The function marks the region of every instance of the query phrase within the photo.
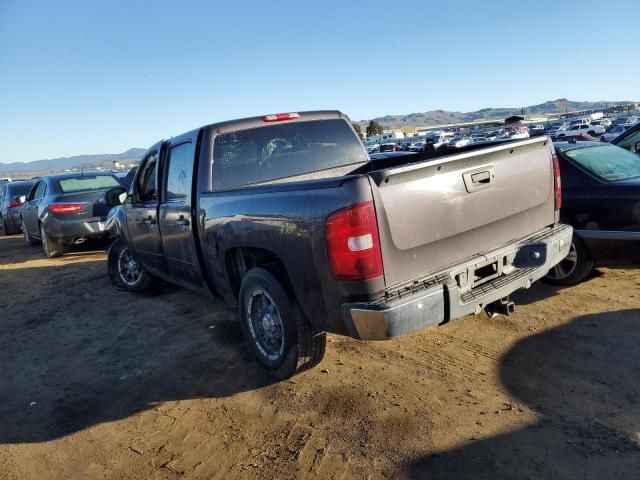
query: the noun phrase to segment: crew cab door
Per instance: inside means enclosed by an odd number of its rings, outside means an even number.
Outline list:
[[[130,191],[131,202],[127,202],[125,208],[130,242],[135,252],[136,259],[152,273],[161,276],[165,276],[166,272],[162,254],[162,245],[158,222],[158,172],[160,167],[159,162],[161,150],[161,143],[150,149],[141,162],[139,169]]]
[[[196,143],[196,139],[187,134],[173,139],[167,148],[164,163],[163,185],[159,210],[159,223],[164,249],[164,253],[170,279],[174,282],[192,289],[207,291],[200,265],[196,247],[195,234],[197,229],[194,225],[195,215],[193,209],[195,202],[193,194],[193,183]]]

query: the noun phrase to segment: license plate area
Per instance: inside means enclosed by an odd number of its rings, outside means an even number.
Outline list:
[[[496,259],[492,260],[492,261],[476,266],[473,271],[471,276],[472,280],[471,288],[475,287],[498,277],[501,273],[499,266],[499,261]]]

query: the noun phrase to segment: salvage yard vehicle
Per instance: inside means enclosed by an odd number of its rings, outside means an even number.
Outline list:
[[[21,216],[21,212],[23,204],[23,197],[32,187],[33,181],[14,181],[6,183],[0,183],[0,236],[13,234],[20,232],[22,227]]]
[[[584,133],[592,136],[606,133],[604,127],[598,126],[594,126],[588,123],[578,123],[571,126],[565,130],[560,130],[555,133],[551,138],[560,140],[578,136]]]
[[[100,172],[73,172],[42,177],[33,186],[28,195],[21,199],[24,203],[21,214],[25,242],[30,246],[40,242],[47,257],[63,256],[66,246],[83,242],[90,238],[105,237],[104,222],[110,209],[118,202],[118,195],[124,191],[116,177],[110,173]]]
[[[563,193],[561,213],[561,221],[573,226],[574,234],[570,252],[567,257],[553,268],[546,278],[550,282],[565,285],[575,284],[585,279],[595,266],[621,266],[640,265],[640,157],[620,147],[598,142],[559,142],[554,144],[559,158]]]
[[[631,128],[621,127],[623,130],[618,135],[611,138],[605,138],[605,141],[608,141],[612,144],[630,151],[637,154],[640,154],[640,122]]]
[[[507,296],[541,278],[570,251],[572,227],[559,224],[560,184],[551,144],[546,137],[471,146],[456,151],[397,154],[369,158],[346,116],[336,111],[277,114],[212,124],[153,145],[143,157],[134,182],[122,204],[110,212],[106,227],[116,238],[108,253],[109,277],[116,288],[133,291],[151,288],[156,277],[239,305],[240,323],[252,355],[273,375],[283,379],[318,363],[323,358],[327,331],[369,340],[389,339],[474,313],[512,313],[514,306]]]

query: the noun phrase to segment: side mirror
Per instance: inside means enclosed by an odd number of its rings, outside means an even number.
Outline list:
[[[636,154],[640,154],[640,141],[638,142],[636,142],[634,146],[635,152]]]
[[[120,202],[120,204],[124,204],[128,196],[127,192],[123,192],[117,196]]]

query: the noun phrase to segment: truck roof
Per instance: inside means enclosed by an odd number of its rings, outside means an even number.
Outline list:
[[[236,130],[241,130],[263,126],[282,122],[297,121],[325,120],[332,119],[347,119],[346,115],[336,110],[320,110],[316,111],[292,112],[286,114],[271,114],[213,123],[206,126],[204,128],[215,128],[219,133],[223,133]],[[279,115],[296,115],[296,117],[271,120],[267,119],[267,117],[281,116]]]

